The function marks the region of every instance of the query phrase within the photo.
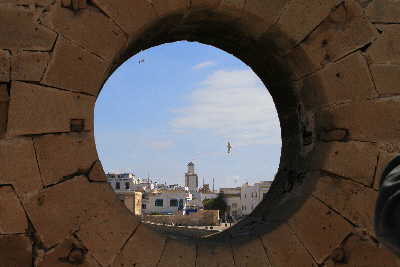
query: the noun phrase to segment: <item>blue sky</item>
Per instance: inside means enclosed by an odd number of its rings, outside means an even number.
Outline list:
[[[159,182],[176,183],[183,184],[187,163],[193,160],[201,185],[204,177],[205,183],[211,183],[214,177],[216,188],[223,187],[238,186],[245,182],[253,183],[262,180],[272,180],[279,164],[281,144],[279,123],[273,102],[265,87],[249,67],[235,57],[216,48],[198,43],[192,43],[184,41],[161,45],[144,51],[132,57],[119,67],[108,80],[104,86],[96,103],[95,112],[95,133],[97,149],[105,171],[116,172],[130,171],[141,177],[149,176]],[[232,153],[228,156],[226,146],[229,140],[232,145]],[[139,64],[143,58],[144,62]]]

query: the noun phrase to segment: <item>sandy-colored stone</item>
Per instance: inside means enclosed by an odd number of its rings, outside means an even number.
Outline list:
[[[314,108],[319,106],[343,103],[353,101],[365,100],[373,97],[377,95],[365,59],[360,53],[355,53],[335,63],[329,65],[315,74],[304,79],[301,94],[305,103],[308,108]]]
[[[81,11],[80,12],[78,17],[73,10],[63,8],[59,5],[55,5],[44,19],[46,25],[53,29],[67,38],[95,53],[108,61],[112,59],[121,52],[122,48],[125,48],[127,44],[127,40],[125,35],[116,24],[97,9],[91,7]]]
[[[376,31],[367,18],[363,15],[363,11],[359,5],[351,0],[347,0],[336,8],[300,45],[290,52],[286,57],[294,59],[290,61],[295,72],[296,77],[300,78],[307,74],[314,72],[327,64],[335,61],[368,44],[376,39]]]
[[[328,143],[322,143],[318,145],[316,155],[318,155],[316,160],[322,164],[314,167],[342,176],[350,178],[353,180],[368,186],[372,186],[374,177],[374,168],[376,165],[378,157],[378,150],[375,144],[363,142],[332,142]],[[368,168],[365,166],[372,166]]]
[[[10,74],[11,66],[10,53],[7,51],[0,50],[0,82],[9,82],[10,80]]]
[[[229,267],[234,266],[234,262],[232,250],[231,245],[227,242],[223,242],[213,243],[204,241],[206,242],[199,242],[197,250],[197,254],[196,267]]]
[[[318,134],[320,135],[318,136],[319,140],[326,142],[339,141],[347,141],[348,137],[349,134],[347,129],[331,129],[327,130],[324,130]]]
[[[232,243],[233,252],[234,256],[235,266],[245,267],[247,266],[268,267],[272,267],[272,266],[264,249],[262,241],[258,237],[251,240],[247,240],[241,243],[240,240],[233,240]]]
[[[366,228],[373,236],[374,234],[373,223],[375,206],[378,195],[378,193],[374,190],[350,181],[339,178],[335,178],[324,176],[318,178],[316,187],[313,193],[313,195],[334,209],[343,216],[350,220],[353,223],[361,228]]]
[[[0,27],[0,34],[0,49],[18,49],[33,50],[48,51],[52,48],[57,35],[50,30],[34,22],[34,18],[35,14],[30,10],[22,7],[16,7],[13,5],[0,5],[0,25],[7,25],[7,27]]]
[[[205,9],[210,10],[214,9],[218,7],[222,0],[191,0],[189,1],[190,5],[190,9],[192,10],[201,9]]]
[[[40,81],[45,71],[50,57],[47,52],[21,52],[11,58],[11,80],[30,81]]]
[[[28,226],[26,217],[23,209],[18,198],[15,193],[11,186],[1,186],[0,189],[0,234],[5,234],[22,233],[26,232]]]
[[[189,4],[188,0],[153,0],[152,2],[155,10],[158,16],[161,18],[171,15],[182,14],[188,10]]]
[[[23,82],[13,82],[10,91],[11,95],[8,120],[7,132],[9,136],[58,132],[68,132],[71,130],[70,126],[71,119],[81,119],[85,120],[85,130],[92,130],[93,118],[93,110],[95,101],[95,97],[84,95]]]
[[[94,139],[91,133],[69,133],[71,134],[41,135],[33,138],[37,156],[37,158],[44,185],[51,185],[63,180],[63,178],[77,173],[87,173],[93,164],[97,159],[97,154]]]
[[[30,138],[14,138],[16,139],[0,140],[0,184],[12,184],[20,198],[24,198],[30,194],[37,192],[42,188],[42,184],[36,160],[32,139]]]
[[[108,63],[97,56],[75,45],[63,38],[59,38],[55,47],[52,58],[43,79],[42,83],[48,85],[77,92],[88,93],[86,94],[97,95],[105,78],[106,72],[108,69]]]
[[[378,163],[376,169],[374,184],[374,188],[377,190],[379,190],[381,181],[383,177],[382,176],[383,173],[388,163],[396,157],[400,153],[389,153],[385,151],[380,151],[379,154],[379,158]]]
[[[329,259],[325,266],[328,267],[333,267],[337,266],[344,267],[377,267],[375,266],[384,267],[395,267],[400,266],[399,258],[388,250],[383,247],[378,247],[376,243],[371,240],[365,239],[356,235],[351,235],[346,241],[343,247],[344,253],[343,259]]]
[[[388,65],[374,64],[370,66],[370,68],[373,75],[375,84],[378,91],[380,95],[384,96],[391,95],[396,95],[400,94],[400,65]]]
[[[289,224],[290,226],[303,244],[310,252],[317,261],[317,263],[321,263],[345,238],[352,230],[352,226],[340,216],[319,201],[312,197],[311,196],[303,205],[289,220]]]
[[[120,0],[93,0],[93,3],[106,13],[109,16],[129,35],[130,39],[136,39],[139,33],[141,33],[149,27],[154,22],[157,17],[157,15],[150,1],[144,0],[134,0],[130,1]]]
[[[94,181],[102,182],[106,182],[107,181],[107,177],[106,176],[100,160],[97,160],[92,167],[90,171],[88,176],[89,180]]]
[[[379,35],[377,40],[371,44],[367,51],[368,57],[371,63],[376,64],[389,64],[391,63],[396,64],[400,64],[400,46],[397,45],[398,42],[400,42],[400,24],[393,24],[391,25],[379,25],[378,29],[383,32]]]
[[[9,97],[8,92],[7,85],[5,84],[0,84],[0,138],[4,136],[6,132],[8,116]]]
[[[112,266],[114,267],[135,266],[145,266],[143,267],[152,266],[156,266],[159,261],[165,245],[166,236],[160,234],[155,232],[147,227],[148,226],[142,224],[138,228],[134,234],[127,243],[121,252],[117,257]]]
[[[32,244],[28,236],[21,235],[0,235],[0,267],[19,267],[32,266]]]
[[[370,20],[377,23],[399,23],[400,21],[400,4],[398,1],[394,0],[372,0],[366,9],[366,13]]]
[[[179,240],[171,239],[167,239],[166,241],[164,250],[159,263],[157,266],[162,267],[195,267],[196,251],[196,245],[191,241]]]
[[[262,236],[262,240],[267,250],[268,257],[270,260],[272,266],[285,266],[308,267],[316,267],[318,266],[314,261],[311,255],[307,251],[294,234],[290,228],[287,224],[283,224],[273,231]]]

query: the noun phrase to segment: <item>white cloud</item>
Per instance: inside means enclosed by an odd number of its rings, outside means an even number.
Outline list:
[[[204,61],[206,62],[202,62],[192,67],[193,70],[197,70],[212,66],[216,65],[215,64],[215,62],[211,61]]]
[[[250,70],[238,70],[230,71],[220,70],[213,73],[202,83],[200,88],[193,91],[189,98],[189,105],[174,111],[178,116],[169,123],[175,131],[179,133],[190,131],[197,129],[205,129],[216,135],[221,136],[231,141],[233,147],[237,146],[253,144],[280,144],[280,126],[275,106],[271,97],[262,83],[256,75]]]
[[[149,146],[154,149],[157,150],[165,150],[173,146],[175,144],[170,140],[157,140],[149,142]]]

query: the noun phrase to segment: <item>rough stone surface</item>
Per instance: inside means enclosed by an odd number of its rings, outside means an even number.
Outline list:
[[[47,52],[21,52],[11,58],[11,80],[28,81],[33,81],[37,82],[41,80],[45,71],[50,57]]]
[[[172,15],[181,14],[183,17],[183,13],[187,10],[189,6],[189,2],[186,0],[153,0],[152,2],[156,12],[159,17],[162,17]]]
[[[1,250],[0,259],[0,267],[14,267],[31,266],[32,262],[32,244],[28,237],[23,235],[0,235],[0,252]]]
[[[269,257],[272,266],[285,266],[308,267],[316,267],[318,266],[314,261],[312,257],[309,253],[304,247],[295,235],[287,224],[283,224],[278,228],[270,233],[263,235],[262,240],[264,245],[267,249],[268,259]]]
[[[399,2],[391,0],[372,0],[374,1],[369,1],[370,3],[366,9],[366,13],[372,22],[381,23],[399,23],[400,21],[400,6]]]
[[[249,240],[245,242],[241,242],[238,240],[232,241],[233,252],[234,256],[235,266],[253,266],[268,267],[272,267],[272,266],[265,251],[261,240],[257,238],[258,239]]]
[[[303,205],[299,211],[289,220],[289,224],[299,239],[311,253],[317,261],[317,263],[321,263],[346,237],[352,230],[352,226],[340,216],[319,201],[314,198],[309,198]],[[312,220],[310,217],[312,214]],[[319,238],[323,236],[325,238]]]
[[[230,244],[227,242],[221,242],[213,244],[206,242],[199,242],[197,249],[197,256],[196,267],[227,267],[234,266],[234,260],[232,250]]]
[[[23,135],[32,134],[70,132],[70,123],[71,119],[84,119],[86,130],[91,130],[93,117],[92,111],[94,106],[95,98],[90,96],[79,94],[75,94],[70,92],[23,82],[13,82],[11,88],[7,132],[9,136]]]
[[[6,84],[0,84],[0,138],[5,135],[7,126],[8,115],[9,97],[7,86]]]
[[[165,247],[158,266],[163,267],[195,267],[196,251],[196,245],[192,242],[185,241],[172,239],[166,239]]]
[[[376,86],[378,93],[383,96],[392,95],[398,95],[400,92],[400,65],[387,65],[375,64],[370,66]]]
[[[107,178],[103,169],[101,162],[98,160],[97,160],[92,167],[90,171],[88,176],[89,180],[93,181],[106,182],[107,182]]]
[[[378,28],[381,32],[376,41],[368,48],[367,53],[369,59],[371,63],[378,64],[383,63],[389,64],[391,63],[396,64],[400,64],[400,48],[397,44],[398,41],[400,41],[400,25],[396,24],[391,25],[379,25]]]
[[[22,233],[26,232],[28,226],[26,217],[23,209],[17,196],[11,186],[1,186],[0,189],[0,234],[5,234]]]
[[[63,179],[76,173],[87,173],[97,158],[97,155],[93,136],[89,133],[72,133],[68,134],[44,135],[33,138],[37,156],[37,159],[41,173],[44,185],[51,185],[63,180]]]
[[[16,139],[0,140],[0,184],[12,184],[20,198],[24,198],[38,191],[42,188],[42,184],[37,164],[33,143],[31,138],[14,138]]]
[[[0,82],[9,82],[10,80],[10,73],[11,67],[10,58],[10,53],[7,51],[0,50]]]

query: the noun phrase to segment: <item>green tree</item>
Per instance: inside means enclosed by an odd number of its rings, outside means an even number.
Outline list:
[[[227,208],[227,206],[224,195],[223,193],[219,193],[217,197],[213,199],[207,199],[203,200],[203,205],[205,210],[219,210],[220,214],[220,216],[223,216]]]

